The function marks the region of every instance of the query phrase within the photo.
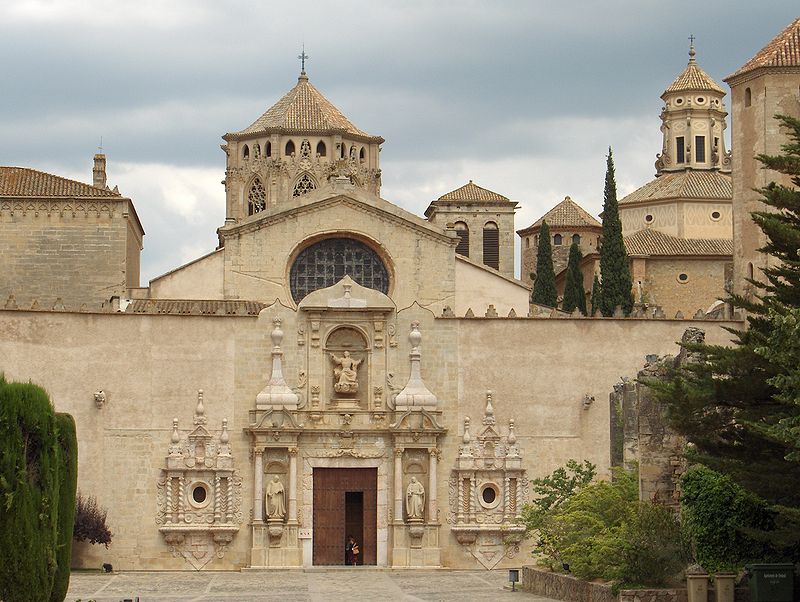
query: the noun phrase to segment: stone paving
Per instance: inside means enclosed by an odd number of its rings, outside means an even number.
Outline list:
[[[331,602],[350,599],[360,602],[397,600],[406,601],[472,601],[517,600],[529,602],[556,602],[551,599],[505,588],[508,571],[420,570],[385,570],[364,568],[285,570],[230,572],[135,572],[107,574],[88,572],[73,572],[66,602],[121,602],[127,600],[143,602],[166,601],[241,602],[317,602]]]

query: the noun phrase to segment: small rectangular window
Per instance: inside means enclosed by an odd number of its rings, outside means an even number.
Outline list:
[[[676,163],[685,163],[685,154],[684,137],[676,137]]]
[[[705,136],[695,136],[695,154],[696,162],[706,162]]]

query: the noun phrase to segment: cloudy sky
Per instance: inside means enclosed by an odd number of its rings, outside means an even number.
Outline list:
[[[656,2],[652,0],[490,1],[355,0],[287,2],[248,0],[2,0],[0,34],[3,74],[0,98],[0,164],[31,167],[91,183],[92,157],[101,141],[108,158],[109,183],[133,199],[146,231],[141,283],[215,248],[215,229],[224,221],[224,155],[219,146],[222,134],[246,127],[296,83],[301,45],[305,42],[310,80],[360,128],[385,138],[382,154],[383,197],[421,215],[430,201],[470,180],[521,202],[515,226],[527,227],[567,194],[595,215],[601,208],[606,148],[613,146],[620,197],[653,178],[655,153],[660,150],[660,94],[686,66],[689,34],[695,34],[698,63],[720,83],[800,14],[796,0],[721,0]]]

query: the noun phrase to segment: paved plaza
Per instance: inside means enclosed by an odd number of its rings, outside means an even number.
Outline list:
[[[360,602],[397,600],[408,601],[470,601],[517,600],[529,602],[555,602],[550,599],[518,591],[507,590],[507,571],[429,570],[406,570],[398,571],[363,568],[343,568],[286,571],[204,572],[136,572],[107,574],[84,572],[73,572],[66,601],[117,602],[139,598],[140,602],[165,601],[228,601],[273,602],[356,600]]]

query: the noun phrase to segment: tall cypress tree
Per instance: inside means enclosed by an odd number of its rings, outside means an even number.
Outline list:
[[[612,316],[617,306],[621,306],[626,316],[630,313],[633,305],[632,284],[629,261],[623,241],[621,221],[619,215],[612,149],[609,147],[605,180],[603,216],[602,221],[602,245],[600,251],[601,285],[602,290],[601,294],[600,309],[604,316]]]
[[[557,303],[557,293],[555,285],[555,277],[553,264],[552,251],[550,240],[550,230],[547,222],[543,220],[540,231],[537,252],[536,277],[531,297],[531,302],[537,304],[544,305],[550,307],[555,307]]]
[[[791,176],[796,189],[772,183],[761,190],[763,202],[779,211],[754,213],[753,218],[768,238],[762,250],[779,259],[779,265],[763,270],[768,282],[750,281],[760,292],[751,300],[733,295],[730,300],[734,306],[748,309],[748,330],[735,331],[734,346],[687,345],[687,351],[694,353],[698,361],[689,363],[664,386],[657,388],[661,401],[666,405],[672,426],[692,444],[687,455],[689,459],[728,475],[740,485],[772,504],[776,515],[776,529],[763,537],[786,556],[800,561],[800,460],[800,401],[795,393],[785,395],[800,381],[796,368],[800,355],[787,363],[790,354],[794,353],[785,336],[793,331],[792,318],[800,307],[800,131],[800,119],[778,116],[784,128],[788,129],[791,143],[783,146],[783,155],[774,157],[758,156],[759,160],[768,168]]]
[[[580,265],[583,257],[578,244],[573,242],[570,248],[566,277],[564,296],[562,304],[562,310],[571,314],[577,307],[584,316],[587,312],[586,301],[586,294],[583,281],[583,275]]]
[[[592,289],[591,294],[591,303],[592,311],[591,315],[594,316],[596,312],[600,310],[600,299],[602,291],[597,273],[594,274]]]

